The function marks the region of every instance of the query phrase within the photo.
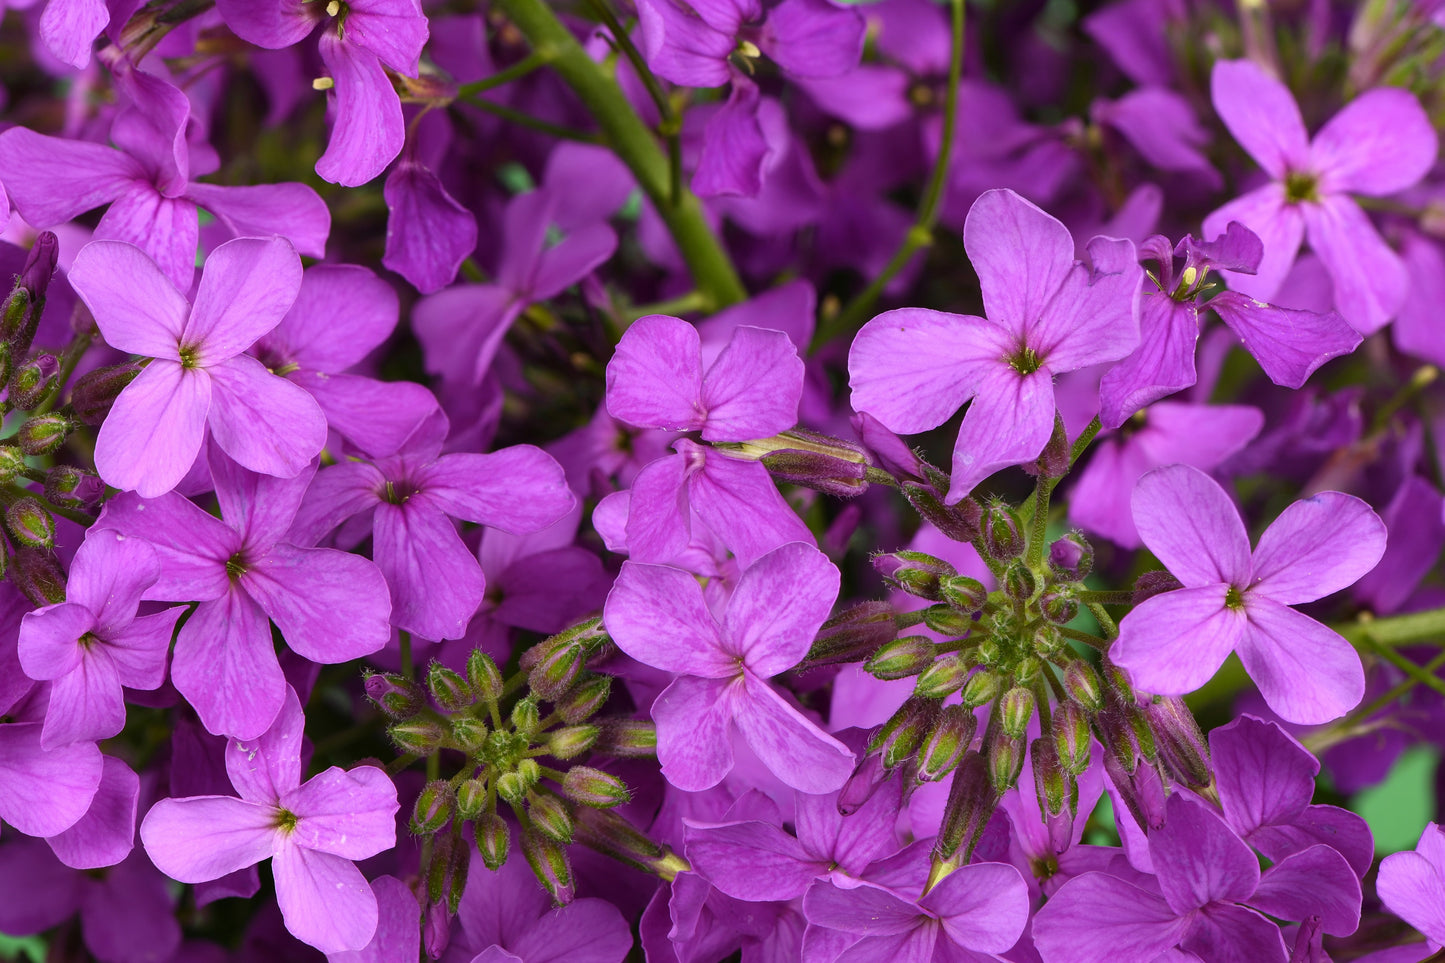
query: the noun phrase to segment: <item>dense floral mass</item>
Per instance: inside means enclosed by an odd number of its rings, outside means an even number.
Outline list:
[[[1382,821],[1372,806],[1413,760],[1435,765],[1445,744],[1445,169],[1445,6],[1424,0],[471,0],[0,0],[0,958],[144,963],[328,959],[336,963],[875,963],[1421,963],[1445,948],[1445,810]]]

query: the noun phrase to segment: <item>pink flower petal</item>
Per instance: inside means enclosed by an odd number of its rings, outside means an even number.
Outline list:
[[[999,470],[1037,459],[1053,431],[1056,410],[1051,373],[1045,368],[1023,377],[1008,365],[1000,363],[985,375],[964,418],[955,444],[950,488],[946,500],[951,504],[962,500],[982,481]]]
[[[1396,88],[1378,88],[1361,93],[1320,129],[1310,146],[1310,166],[1320,177],[1319,189],[1325,193],[1348,192],[1382,197],[1411,187],[1428,174],[1437,156],[1438,140],[1432,124],[1416,97],[1407,90]]]
[[[245,237],[223,243],[209,255],[188,321],[182,333],[181,342],[195,353],[195,364],[210,368],[239,354],[279,324],[292,305],[301,282],[301,262],[290,242],[281,237],[259,238]]]
[[[264,561],[241,578],[246,589],[276,624],[294,652],[312,661],[327,664],[346,662],[379,651],[390,639],[390,598],[384,577],[376,565],[359,556],[331,549],[303,549],[283,544],[275,547]]]
[[[1359,704],[1365,692],[1364,672],[1357,651],[1344,639],[1329,628],[1271,599],[1254,597],[1252,593],[1246,597],[1248,625],[1238,647],[1239,657],[1271,709],[1285,721],[1303,725],[1321,724],[1339,718]]]
[[[423,503],[400,505],[386,503],[376,506],[374,518],[373,556],[389,587],[392,604],[391,621],[400,628],[427,640],[460,639],[486,594],[485,576],[474,554],[465,546],[452,521],[435,507]]]
[[[323,179],[351,187],[360,186],[378,176],[400,151],[404,142],[404,128],[400,102],[389,78],[375,54],[354,44],[343,41],[330,29],[321,34],[319,47],[322,59],[334,82],[334,124],[327,150],[317,162],[316,171]]]
[[[37,723],[9,723],[0,725],[0,818],[24,834],[41,837],[53,836],[74,826],[89,809],[103,777],[102,754],[93,742],[79,742],[48,752],[41,747],[41,725]]]
[[[100,784],[86,814],[66,831],[46,839],[52,850],[63,863],[75,869],[94,869],[118,864],[130,854],[133,848],[136,824],[139,777],[122,761],[110,756],[104,756]]]
[[[348,771],[331,766],[282,798],[282,807],[300,817],[290,838],[298,846],[352,860],[365,859],[396,846],[396,814],[399,808],[396,786],[381,768],[363,765]]]
[[[225,751],[225,764],[229,779],[243,800],[263,806],[275,806],[283,796],[296,788],[300,783],[305,718],[297,695],[288,684],[281,708],[267,731],[254,739],[228,739]]]
[[[307,468],[326,443],[326,420],[317,403],[304,389],[271,373],[257,360],[246,355],[238,355],[208,369],[213,385],[213,402],[208,423],[215,441],[228,455],[250,470],[284,478],[293,478]]]
[[[266,615],[246,593],[233,589],[219,599],[201,603],[182,628],[175,646],[172,669],[172,683],[196,710],[208,732],[244,739],[257,738],[271,726],[284,702],[287,686],[278,664]]]
[[[181,799],[163,799],[153,806],[142,821],[140,835],[148,856],[159,870],[174,879],[188,883],[206,882],[252,865],[271,856],[277,844],[278,831],[274,809],[228,796],[201,796]]]
[[[200,451],[212,402],[212,380],[208,372],[157,358],[119,395],[98,434],[95,455],[96,469],[107,484],[123,490],[135,490],[142,498],[154,498],[170,492],[186,476]]]
[[[107,344],[123,352],[179,362],[178,345],[190,308],[185,298],[145,252],[131,244],[122,241],[100,240],[89,243],[79,251],[67,279],[90,310]]]
[[[831,612],[840,584],[839,571],[821,551],[805,543],[788,543],[765,554],[743,573],[728,604],[726,622],[729,638],[749,670],[765,680],[792,668],[805,657],[816,633]]]
[[[0,168],[6,172],[6,190],[17,211],[33,226],[46,229],[64,224],[82,213],[112,201],[146,176],[140,164],[124,152],[93,142],[41,135],[22,127],[13,127],[0,134]]]
[[[663,776],[674,786],[687,792],[697,792],[716,786],[732,768],[731,726],[735,688],[741,684],[733,679],[718,679],[681,676],[657,697],[650,710],[657,727],[657,754]]]
[[[972,205],[965,221],[964,242],[968,256],[979,276],[987,318],[1019,336],[1042,317],[1074,266],[1074,242],[1068,230],[1061,222],[1009,189],[984,191]]]
[[[1364,211],[1350,197],[1337,195],[1324,197],[1320,203],[1301,204],[1310,246],[1323,262],[1333,283],[1336,306],[1342,315],[1364,336],[1377,331],[1395,316],[1404,304],[1409,285],[1409,277],[1404,263],[1382,238]]]
[[[1016,344],[1004,328],[986,319],[915,308],[904,308],[882,313],[864,325],[853,341],[848,357],[853,410],[870,414],[889,429],[904,435],[933,429],[944,422],[975,393],[993,363],[998,363]]]
[[[1137,687],[1153,694],[1182,695],[1198,689],[1213,676],[1228,655],[1240,645],[1246,630],[1247,619],[1244,612],[1225,607],[1225,584],[1195,588],[1186,588],[1150,598],[1130,612],[1120,623],[1120,634],[1111,648],[1111,659],[1127,671]]]
[[[1144,543],[1185,586],[1191,588],[1229,582],[1244,590],[1251,574],[1250,546],[1240,515],[1222,487],[1201,470],[1185,465],[1174,465],[1149,471],[1137,484],[1132,497],[1133,517]]]
[[[802,395],[804,367],[796,348],[785,333],[741,325],[704,377],[701,398],[705,419],[701,434],[708,441],[743,441],[770,436],[797,425],[797,407]]]
[[[687,322],[666,315],[650,315],[638,319],[624,333],[607,368],[607,410],[611,417],[635,426],[687,430],[702,427],[707,414],[702,402],[703,378],[698,331]]]
[[[1250,592],[1251,597],[1266,597],[1288,606],[1317,600],[1352,585],[1376,566],[1386,547],[1386,527],[1364,500],[1337,492],[1324,492],[1290,504],[1270,525],[1260,538],[1254,554],[1254,577]]]
[[[137,183],[117,196],[97,225],[94,238],[115,240],[136,245],[151,258],[175,287],[183,292],[190,289],[194,273],[199,233],[197,207],[188,199],[165,197],[148,183]]]
[[[744,676],[744,694],[735,698],[733,714],[735,725],[755,754],[781,782],[805,793],[829,793],[841,788],[852,773],[855,761],[852,752],[840,742],[828,735],[790,704],[766,682],[748,671]]]
[[[1282,180],[1290,170],[1306,169],[1309,158],[1308,136],[1298,107],[1290,90],[1251,60],[1223,61],[1215,62],[1211,78],[1211,94],[1214,106],[1224,124],[1239,143],[1272,178]]]
[[[727,678],[737,675],[737,660],[726,651],[695,576],[674,567],[626,561],[609,594],[604,611],[604,623],[619,648],[642,663],[671,672],[708,678]]]
[[[308,850],[292,842],[279,846],[272,863],[277,900],[287,929],[293,936],[325,953],[363,949],[371,940],[377,927],[379,916],[377,900],[365,878],[351,861],[327,853]]]

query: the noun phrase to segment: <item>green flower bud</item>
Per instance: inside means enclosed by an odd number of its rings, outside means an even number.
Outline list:
[[[614,810],[582,806],[576,812],[575,839],[595,851],[648,872],[655,871],[658,862],[668,857],[668,850],[640,831]]]
[[[37,457],[50,454],[61,448],[76,424],[63,415],[51,413],[30,418],[21,425],[16,434],[15,441],[23,453],[32,457]]]
[[[941,593],[945,602],[959,611],[973,616],[981,613],[987,602],[988,590],[979,580],[965,576],[956,576],[943,582]]]
[[[558,643],[549,640],[534,647],[541,650],[529,671],[529,685],[534,695],[550,702],[554,702],[566,694],[579,677],[585,665],[585,650],[579,646],[566,642]]]
[[[1209,785],[1211,781],[1210,755],[1207,740],[1183,700],[1177,697],[1156,697],[1140,709],[1149,724],[1157,745],[1160,758],[1166,770],[1179,782],[1197,790]]]
[[[973,666],[972,660],[963,653],[950,653],[936,661],[919,675],[915,687],[914,694],[919,697],[929,699],[942,699],[958,690],[964,685]]]
[[[476,718],[467,716],[457,716],[450,719],[452,740],[456,748],[470,755],[481,749],[490,735],[490,731],[486,723]]]
[[[1022,739],[1002,734],[988,748],[988,765],[990,782],[996,792],[1001,795],[1016,786],[1025,759],[1025,743]]]
[[[919,782],[937,781],[955,769],[970,746],[977,729],[977,720],[973,713],[957,705],[943,706],[937,721],[919,749],[917,777]]]
[[[565,775],[562,785],[563,792],[570,799],[588,806],[603,808],[608,808],[628,802],[631,794],[624,782],[613,774],[585,766],[573,766]]]
[[[1057,625],[1065,625],[1072,621],[1078,615],[1080,608],[1078,600],[1068,591],[1056,589],[1051,589],[1043,594],[1039,600],[1039,607],[1044,618]]]
[[[96,369],[86,373],[76,380],[71,391],[71,409],[83,424],[96,427],[102,424],[118,396],[145,369],[141,362],[127,362],[122,364]]]
[[[574,823],[570,810],[564,801],[550,792],[534,792],[527,795],[527,811],[531,828],[557,842],[568,845],[572,840]]]
[[[26,469],[25,453],[13,445],[5,444],[0,446],[0,484],[7,484]]]
[[[601,731],[597,725],[577,725],[560,728],[549,733],[546,745],[548,753],[558,759],[566,760],[578,756],[592,748],[598,741]]]
[[[441,723],[434,719],[423,716],[419,716],[392,724],[387,731],[390,738],[399,751],[419,756],[427,756],[438,750],[447,739],[448,733]]]
[[[426,784],[418,795],[410,823],[410,830],[415,835],[421,836],[434,834],[443,828],[450,821],[455,808],[456,801],[451,788],[446,780],[435,780]]]
[[[37,499],[27,496],[19,499],[5,509],[5,525],[12,538],[20,545],[25,547],[50,549],[54,546],[55,523],[53,518]]]
[[[523,853],[535,876],[552,897],[557,905],[565,905],[573,900],[574,886],[572,869],[565,850],[561,844],[538,833],[524,831],[522,839]]]
[[[649,721],[619,718],[611,718],[598,721],[599,735],[593,748],[597,753],[618,758],[656,758],[657,739],[655,724]]]
[[[1024,736],[1035,709],[1035,695],[1028,687],[1015,686],[1004,693],[999,704],[1001,726],[1005,734],[1019,740]]]
[[[421,687],[398,673],[383,673],[367,672],[364,677],[363,684],[366,695],[383,713],[396,720],[407,719],[422,711],[426,704],[426,697]]]
[[[426,870],[428,896],[432,902],[446,901],[451,911],[455,912],[454,903],[459,904],[466,879],[470,853],[469,847],[449,834],[435,838],[433,846],[431,861]]]
[[[1040,738],[1031,742],[1030,753],[1036,793],[1041,813],[1047,816],[1059,816],[1070,795],[1071,778],[1065,771],[1055,751],[1055,744],[1052,739]],[[1078,788],[1073,783],[1075,793]]]
[[[486,810],[488,799],[488,794],[485,780],[475,777],[465,781],[458,787],[456,797],[457,812],[460,818],[467,820],[476,820]]]
[[[510,831],[506,822],[493,811],[476,816],[474,823],[474,837],[478,851],[486,867],[494,872],[504,865],[509,853]]]
[[[504,687],[504,681],[496,664],[492,658],[480,649],[474,649],[469,655],[467,663],[467,679],[472,690],[480,699],[490,702],[500,698]]]
[[[1014,559],[1008,563],[1005,569],[1002,586],[1005,595],[1009,598],[1016,601],[1026,601],[1032,597],[1037,587],[1037,580],[1031,569],[1020,559]]]
[[[427,685],[433,699],[442,710],[449,713],[458,712],[474,704],[476,697],[466,680],[458,673],[439,662],[433,661],[428,668]]]
[[[513,771],[504,773],[497,777],[497,793],[504,800],[515,807],[522,805],[530,788],[525,777],[517,772]]]
[[[864,665],[864,669],[875,677],[886,681],[910,677],[918,674],[933,662],[936,652],[936,644],[925,636],[909,636],[884,644]]]
[[[954,774],[934,850],[934,857],[940,859],[950,859],[962,851],[962,861],[967,861],[998,804],[999,796],[991,784],[988,763],[979,752],[968,751]]]
[[[573,725],[589,720],[606,702],[610,695],[611,677],[606,675],[587,678],[574,688],[557,702],[554,707],[564,722]]]
[[[65,601],[66,583],[64,572],[52,551],[22,547],[15,551],[6,573],[31,603],[37,607]],[[8,550],[8,545],[0,538],[0,559]]]
[[[1063,676],[1063,687],[1070,697],[1091,712],[1097,712],[1104,707],[1105,694],[1102,681],[1093,666],[1081,660],[1075,660],[1066,667]]]
[[[949,604],[937,604],[923,610],[923,622],[928,628],[945,636],[960,637],[968,635],[977,626],[974,617],[970,614],[962,612]]]
[[[1085,708],[1074,702],[1064,702],[1055,707],[1052,721],[1053,729],[1052,733],[1057,757],[1066,770],[1076,776],[1082,774],[1089,767],[1091,752],[1091,737],[1088,713]]]
[[[1050,545],[1049,559],[1051,568],[1062,579],[1069,581],[1081,581],[1091,572],[1094,560],[1094,550],[1085,537],[1079,532],[1070,532]]]
[[[536,701],[530,697],[519,700],[513,707],[510,718],[513,726],[519,733],[529,735],[536,732],[541,722],[540,712]]]
[[[874,568],[888,583],[905,592],[930,601],[941,601],[940,589],[942,580],[957,576],[956,569],[950,564],[933,556],[917,551],[905,550],[887,554],[876,555],[871,560]]]
[[[967,498],[952,506],[946,505],[935,487],[914,482],[905,482],[902,487],[903,493],[916,512],[950,539],[965,543],[972,542],[979,534],[982,515],[982,510],[975,500]],[[943,490],[947,491],[947,477],[943,476]]]
[[[93,513],[100,505],[105,493],[104,483],[94,473],[68,465],[57,465],[47,471],[44,483],[45,498],[53,504],[64,507],[81,509]]]
[[[925,736],[931,729],[938,712],[937,703],[933,700],[910,697],[873,736],[868,747],[870,753],[876,752],[881,754],[885,768],[892,770],[913,755]]]
[[[53,354],[43,353],[18,366],[13,373],[9,385],[8,399],[14,408],[25,411],[33,409],[56,387],[59,371],[59,363]]]
[[[988,506],[983,517],[983,545],[990,558],[999,562],[1008,561],[1021,556],[1026,546],[1021,522],[1012,508],[1000,501],[995,501]]]
[[[983,705],[993,700],[1003,685],[1000,675],[996,671],[984,669],[974,673],[968,680],[964,686],[962,696],[962,703],[969,708],[975,708]]]

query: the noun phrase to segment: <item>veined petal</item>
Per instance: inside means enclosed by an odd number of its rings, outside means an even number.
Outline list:
[[[99,787],[103,773],[102,755],[94,742],[80,742],[48,751],[42,748],[41,724],[37,723],[10,723],[0,725],[0,818],[25,835],[47,837],[63,832],[77,823],[88,810]]]
[[[290,838],[296,845],[352,860],[369,858],[396,845],[396,814],[399,808],[396,787],[382,769],[362,764],[350,771],[332,766],[281,798],[282,807],[300,817]]]
[[[1137,688],[1160,695],[1183,695],[1198,689],[1213,676],[1228,655],[1241,644],[1247,624],[1246,613],[1225,607],[1227,586],[1222,584],[1183,589],[1151,597],[1131,611],[1120,623],[1120,632],[1111,649],[1112,661],[1126,669]]]
[[[323,258],[331,223],[329,210],[316,191],[303,184],[291,182],[245,186],[226,186],[192,182],[186,188],[185,196],[209,212],[236,238],[261,238],[278,235],[289,240],[300,254],[310,257]]]
[[[1445,880],[1439,868],[1418,852],[1410,851],[1387,856],[1380,864],[1376,890],[1388,909],[1437,943],[1445,943]],[[1440,833],[1440,828],[1430,823],[1424,833]]]
[[[139,778],[123,761],[111,756],[103,756],[101,781],[85,815],[67,830],[46,840],[57,857],[68,866],[77,869],[90,869],[113,866],[125,860],[133,849],[139,791]]]
[[[40,35],[49,50],[58,58],[73,67],[82,68],[89,63],[92,47],[97,37],[110,21],[110,13],[104,0],[72,0],[67,3],[51,3],[46,5],[40,19]]]
[[[1310,246],[1323,262],[1333,283],[1336,306],[1342,315],[1362,334],[1368,335],[1381,328],[1396,315],[1404,304],[1409,285],[1409,277],[1404,263],[1379,234],[1369,218],[1353,199],[1343,195],[1323,197],[1320,202],[1300,205],[1305,223]]]
[[[153,547],[161,561],[161,578],[144,593],[144,598],[172,601],[210,600],[225,594],[229,586],[225,563],[241,546],[241,535],[182,496],[171,493],[156,499],[145,499],[133,494],[124,494],[109,500],[93,531],[112,529],[130,537],[143,539]]]
[[[1189,927],[1189,919],[1177,916],[1161,897],[1103,872],[1087,873],[1065,883],[1037,913],[1032,929],[1036,947],[1046,963],[1116,963],[1121,960],[1153,960],[1177,944]]]
[[[1312,798],[1320,766],[1317,760],[1297,741],[1276,724],[1250,716],[1243,716],[1225,726],[1212,730],[1208,737],[1217,782],[1219,798],[1225,817],[1236,832],[1245,837],[1262,826],[1291,821],[1302,813]]]
[[[1335,720],[1358,705],[1365,692],[1364,674],[1358,653],[1348,642],[1331,629],[1269,598],[1259,598],[1246,594],[1248,624],[1238,648],[1240,659],[1271,709],[1286,721],[1307,726]]]
[[[822,880],[809,888],[804,898],[803,911],[811,925],[867,936],[890,936],[908,933],[918,926],[925,916],[918,908],[884,887],[867,882],[851,889],[843,889]]]
[[[294,302],[302,277],[300,259],[289,241],[281,237],[259,238],[243,237],[219,245],[207,259],[192,309],[181,336],[181,343],[195,353],[195,364],[209,368],[241,353],[279,324]]]
[[[715,451],[707,451],[703,468],[686,479],[690,507],[745,567],[767,552],[787,542],[814,542],[813,535],[778,491],[768,471],[759,463],[735,459]],[[679,449],[690,443],[684,441],[676,444]]]
[[[304,389],[268,371],[259,361],[247,355],[237,355],[207,370],[214,389],[209,423],[214,440],[234,461],[255,472],[291,479],[307,469],[326,443],[326,420],[318,404]]]
[[[163,799],[152,807],[142,822],[139,832],[147,854],[156,867],[171,878],[188,883],[206,882],[252,865],[271,856],[276,842],[277,830],[274,809],[229,796],[202,796],[179,799]]]
[[[710,366],[702,383],[701,402],[706,415],[701,434],[708,441],[743,441],[770,436],[794,427],[798,421],[797,409],[803,390],[804,366],[793,343],[784,332],[739,325],[715,362]]]
[[[547,912],[511,944],[526,963],[612,963],[625,957],[633,945],[630,927],[617,908],[605,899],[585,898]]]
[[[1000,364],[981,379],[969,409],[965,414],[954,448],[951,484],[946,501],[951,504],[962,500],[982,481],[999,470],[1036,459],[1048,441],[1054,426],[1055,404],[1051,373],[1045,367],[1023,376],[1006,364]]]
[[[278,326],[262,339],[260,344],[272,347],[286,360],[296,362],[304,368],[332,374],[342,372],[358,364],[389,337],[396,327],[399,315],[399,303],[395,289],[368,269],[355,265],[319,264],[304,270],[293,305]]]
[[[1180,304],[1160,291],[1140,297],[1140,345],[1132,354],[1106,372],[1100,384],[1101,420],[1106,429],[1118,428],[1135,412],[1161,398],[1193,385],[1197,379],[1194,355],[1199,332],[1197,309],[1191,304]]]
[[[1214,65],[1211,80],[1211,93],[1214,107],[1235,139],[1271,177],[1281,181],[1290,170],[1307,169],[1309,158],[1308,136],[1298,107],[1290,90],[1251,60],[1222,61]]]
[[[1399,88],[1378,88],[1361,93],[1322,127],[1310,145],[1310,167],[1320,177],[1319,189],[1324,193],[1346,192],[1377,196],[1389,195],[1413,186],[1430,171],[1438,150],[1438,138],[1428,116],[1413,93]]]
[[[965,221],[964,242],[970,260],[979,275],[987,318],[1020,337],[1044,312],[1075,265],[1073,240],[1063,223],[1009,189],[996,189],[982,193],[972,206]]]
[[[95,455],[96,469],[107,484],[123,490],[135,490],[142,498],[154,498],[170,492],[186,476],[200,450],[212,401],[212,382],[208,372],[157,358],[120,393],[98,434]]]
[[[1206,217],[1203,223],[1203,236],[1212,239],[1224,234],[1230,222],[1238,222],[1258,236],[1263,245],[1263,255],[1254,274],[1247,274],[1226,270],[1221,271],[1232,289],[1253,298],[1267,299],[1275,295],[1293,266],[1305,233],[1305,221],[1301,209],[1304,205],[1287,202],[1283,183],[1275,182],[1260,187],[1229,202]]]
[[[1362,896],[1360,881],[1342,854],[1327,845],[1317,845],[1283,858],[1263,874],[1254,893],[1247,901],[1252,907],[1276,918],[1302,921],[1318,916],[1326,933],[1336,936],[1347,936],[1359,927]]]
[[[371,940],[378,924],[379,914],[377,900],[364,876],[351,861],[323,852],[313,851],[289,841],[278,847],[272,863],[277,899],[287,930],[298,939],[325,953],[363,949]]]
[[[839,590],[840,576],[837,567],[820,551],[807,543],[788,543],[763,555],[743,573],[728,604],[726,623],[729,639],[751,672],[764,680],[785,671],[802,661],[819,629],[830,613]]]
[[[962,866],[919,900],[920,907],[939,915],[946,934],[952,942],[968,949],[985,953],[1002,953],[1010,949],[1021,937],[1028,922],[1030,906],[1028,888],[1018,870],[1010,864],[985,862]]]
[[[735,699],[733,715],[735,725],[755,754],[781,782],[805,793],[829,793],[841,788],[851,774],[855,763],[853,753],[839,741],[828,735],[790,704],[765,681],[749,671],[744,674],[744,690]]]
[[[1181,944],[1183,950],[1193,954],[1195,959],[1232,963],[1285,963],[1287,952],[1279,926],[1258,912],[1241,905],[1226,903],[1216,903],[1204,909],[1196,918],[1193,926]]]
[[[201,603],[182,628],[175,647],[172,669],[172,683],[196,710],[204,726],[213,733],[249,740],[260,736],[271,726],[282,706],[288,687],[277,661],[268,620],[256,603],[243,592],[233,589],[219,599]]]
[[[645,564],[628,560],[624,564],[608,596],[604,611],[604,623],[619,648],[638,661],[666,671],[692,676],[723,679],[738,674],[737,658],[725,649],[696,578],[688,572],[665,565]]]
[[[769,10],[763,29],[762,49],[787,73],[796,77],[836,77],[859,65],[868,25],[856,9],[837,6],[824,0],[784,0]]]
[[[59,678],[77,669],[84,655],[78,639],[95,627],[94,614],[84,605],[73,602],[63,602],[26,613],[21,620],[17,651],[20,666],[31,679],[44,681]]]
[[[301,0],[280,0],[259,4],[249,0],[217,0],[217,7],[224,22],[241,39],[267,49],[279,49],[291,46],[307,36],[323,16],[323,10]]]
[[[134,619],[145,590],[150,588],[160,576],[160,563],[155,551],[142,539],[127,539],[115,531],[87,532],[86,539],[72,561],[67,579],[66,600],[84,604],[93,612],[102,637],[123,627]]]
[[[385,64],[400,73],[413,77],[418,76],[420,55],[428,37],[428,24],[419,0],[350,0],[350,14],[345,23],[345,40],[371,51]]]
[[[688,792],[702,791],[717,785],[732,769],[733,759],[731,726],[735,697],[734,690],[742,685],[738,678],[700,678],[688,675],[680,677],[659,694],[650,710],[657,727],[657,754],[663,776],[673,785]]]
[[[751,821],[723,825],[686,827],[685,854],[695,870],[725,894],[736,899],[758,902],[793,899],[803,895],[814,878],[828,873],[828,862],[808,853],[796,839],[779,828],[762,822]]]
[[[1227,583],[1246,588],[1251,571],[1250,545],[1239,512],[1222,487],[1205,473],[1188,465],[1173,465],[1149,471],[1136,485],[1131,500],[1135,524],[1145,544],[1187,588]]]
[[[1351,352],[1362,342],[1359,333],[1337,313],[1280,308],[1248,297],[1236,291],[1223,291],[1207,304],[1239,338],[1241,342],[1275,384],[1296,389],[1302,386],[1311,374],[1327,361]]]
[[[134,244],[150,256],[173,285],[181,291],[189,291],[193,279],[199,234],[197,210],[194,203],[182,197],[165,197],[147,182],[134,182],[129,188],[118,195],[97,225],[94,237]]]
[[[717,87],[729,81],[727,58],[736,44],[733,34],[742,22],[734,4],[708,3],[699,15],[677,0],[641,0],[637,5],[642,43],[650,68],[660,76],[675,83],[691,86]],[[713,13],[713,9],[728,14],[720,16]]]
[[[66,223],[82,213],[112,201],[146,175],[141,165],[127,154],[110,147],[86,141],[42,135],[22,127],[13,127],[0,134],[0,168],[6,172],[6,190],[17,211],[33,226],[46,229]]]
[[[287,793],[295,789],[300,783],[305,719],[297,693],[288,685],[284,694],[283,703],[274,720],[264,733],[253,739],[228,739],[225,751],[225,764],[230,781],[244,800],[261,805],[274,806]]]
[[[88,244],[78,252],[68,276],[69,283],[90,309],[107,344],[123,352],[179,362],[178,346],[190,307],[184,296],[146,253],[132,244],[123,241],[99,240]]]
[[[287,376],[313,396],[330,426],[367,454],[380,457],[396,453],[421,424],[437,410],[437,400],[425,386],[409,381],[381,381],[362,375],[299,371]]]
[[[1028,341],[1052,372],[1059,373],[1125,358],[1139,345],[1139,307],[1143,274],[1131,241],[1096,236],[1087,247],[1093,267],[1077,265],[1066,275],[1053,299],[1049,301],[1042,315],[1028,326]]]
[[[452,521],[438,509],[428,504],[395,505],[386,502],[375,507],[373,556],[389,587],[393,604],[391,619],[396,626],[428,640],[460,639],[485,596],[485,577],[477,559],[462,541]]]
[[[1347,494],[1326,491],[1290,504],[1261,536],[1254,554],[1254,573],[1250,594],[1290,605],[1313,601],[1348,587],[1375,567],[1385,550],[1386,530],[1384,523],[1363,500]]]
[[[475,216],[448,193],[435,173],[423,165],[403,159],[386,178],[384,196],[389,211],[383,265],[405,277],[420,293],[427,294],[442,290],[454,280],[461,265],[476,249],[477,225]]]
[[[545,529],[570,512],[577,502],[567,486],[564,470],[552,456],[532,445],[516,445],[486,454],[462,453],[445,454],[416,474],[419,497],[445,514],[519,534],[527,534]]]
[[[321,56],[334,81],[334,126],[327,150],[317,162],[316,171],[325,180],[353,187],[362,185],[379,175],[400,151],[404,143],[404,128],[400,102],[388,76],[374,53],[339,39],[333,31],[327,30],[321,34],[319,45]]]
[[[1260,868],[1254,853],[1226,824],[1222,818],[1203,802],[1181,793],[1174,793],[1166,804],[1166,820],[1163,827],[1149,832],[1149,850],[1162,894],[1171,907],[1181,916],[1215,902],[1247,901],[1260,881]]]
[[[384,578],[376,565],[359,556],[329,548],[302,548],[281,544],[272,549],[263,562],[242,576],[242,583],[278,627],[292,650],[311,661],[326,664],[345,662],[379,651],[390,640],[390,598]]]
[[[85,654],[74,669],[51,682],[49,705],[40,746],[47,751],[80,742],[94,742],[120,734],[125,725],[125,706],[122,688],[113,663],[104,651]]]

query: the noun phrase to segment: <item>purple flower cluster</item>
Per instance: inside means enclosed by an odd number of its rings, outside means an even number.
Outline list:
[[[1436,760],[1445,741],[1445,392],[1445,178],[1437,165],[1445,36],[1440,4],[1110,0],[1092,5],[902,0],[0,0],[0,952],[117,963],[328,959],[336,963],[765,963],[1231,963],[1420,962],[1445,948],[1445,809],[1422,816],[1417,849],[1391,853],[1357,805],[1405,753]]]

